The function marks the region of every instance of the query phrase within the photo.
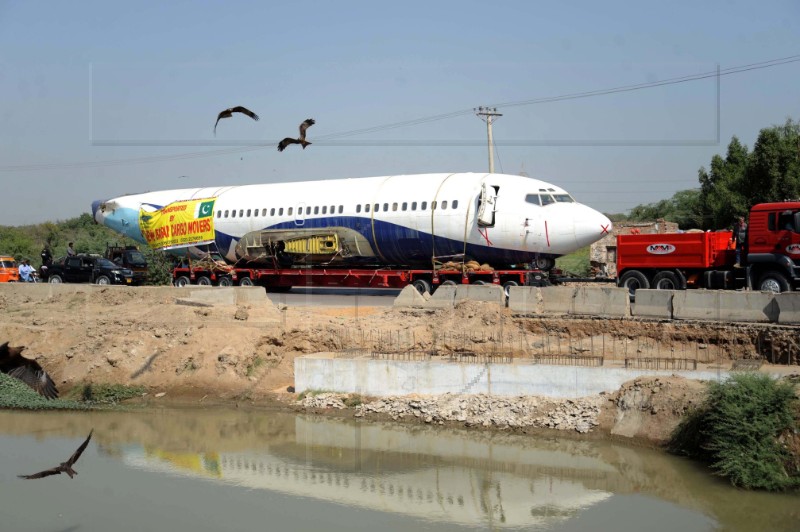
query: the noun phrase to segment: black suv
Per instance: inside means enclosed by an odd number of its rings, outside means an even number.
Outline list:
[[[133,280],[133,272],[129,269],[123,268],[103,257],[92,255],[79,254],[75,256],[59,258],[42,271],[42,278],[51,283],[74,282],[83,282],[94,283],[102,285],[112,284],[131,285]]]

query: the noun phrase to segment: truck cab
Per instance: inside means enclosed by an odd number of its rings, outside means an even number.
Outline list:
[[[791,201],[787,202],[756,204],[751,210],[745,250],[747,263],[751,275],[759,288],[775,291],[787,291],[796,287],[800,281],[800,202]]]
[[[142,285],[147,281],[148,275],[148,264],[142,252],[135,246],[111,246],[107,244],[105,257],[121,267],[131,270],[133,273],[133,285]]]

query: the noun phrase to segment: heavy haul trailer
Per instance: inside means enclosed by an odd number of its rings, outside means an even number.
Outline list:
[[[778,292],[794,290],[800,286],[800,202],[756,204],[752,209],[744,248],[741,254],[741,264],[737,265],[732,232],[728,231],[641,235],[621,235],[617,237],[617,285],[628,289],[632,295],[638,288],[671,289],[705,288],[710,289],[750,289]]]
[[[244,286],[260,285],[273,292],[288,291],[294,286],[301,287],[387,288],[399,289],[411,284],[421,293],[432,293],[438,286],[462,284],[485,285],[493,284],[502,286],[507,291],[511,286],[540,285],[547,283],[545,274],[537,270],[464,271],[456,269],[369,269],[308,267],[304,268],[286,268],[192,267],[184,266],[173,269],[173,284],[180,287],[191,284],[227,286],[237,285]]]

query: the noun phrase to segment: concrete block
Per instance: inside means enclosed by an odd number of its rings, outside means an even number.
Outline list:
[[[778,322],[778,307],[775,301],[775,294],[768,292],[738,292],[719,290],[687,290],[675,292],[673,299],[673,319],[689,319],[723,321],[758,322]]]
[[[456,285],[445,285],[436,288],[430,299],[426,303],[426,308],[453,308],[455,303],[455,298],[457,287]]]
[[[543,312],[543,306],[541,288],[537,287],[530,287],[518,286],[509,288],[508,306],[512,313],[519,314],[532,314],[541,315]]]
[[[786,293],[776,294],[774,299],[778,307],[779,314],[778,319],[778,323],[783,324],[800,324],[800,293],[796,292],[788,292]]]
[[[542,299],[542,308],[544,314],[559,315],[566,315],[572,313],[574,306],[574,300],[577,287],[561,286],[557,287],[553,286],[549,286],[540,288]]]
[[[395,299],[393,303],[393,307],[406,308],[422,308],[426,306],[427,302],[423,295],[414,287],[410,285],[404,287]]]
[[[580,286],[575,288],[573,299],[573,304],[570,314],[625,318],[630,317],[630,306],[628,289],[609,286]]]
[[[503,289],[500,285],[457,285],[454,299],[456,302],[464,300],[487,302],[494,303],[501,306],[505,306],[505,295]]]
[[[636,299],[632,314],[637,317],[664,319],[673,319],[673,301],[674,291],[670,290],[640,289],[636,291]]]

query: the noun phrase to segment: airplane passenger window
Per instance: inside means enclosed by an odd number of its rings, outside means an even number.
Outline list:
[[[319,214],[319,206],[315,206],[314,209],[314,214],[317,215]]]
[[[289,207],[287,210],[287,215],[290,216],[293,214],[293,207]]]
[[[458,200],[453,200],[452,205],[452,209],[457,209],[458,205]]]
[[[365,207],[365,212],[369,213],[370,211],[370,204],[365,204],[364,209]]]
[[[386,212],[388,211],[388,203],[384,203],[383,206],[383,211]]]
[[[441,209],[447,209],[447,204],[448,202],[446,200],[441,202]]]
[[[557,194],[553,197],[555,197],[556,202],[563,202],[567,203],[574,202],[574,199],[568,194]]]
[[[239,212],[239,217],[243,217],[244,215],[244,209],[240,209]]]
[[[270,216],[274,216],[275,214],[275,210],[276,210],[275,208],[271,208],[270,211]]]
[[[323,206],[322,209],[322,215],[327,214],[327,206]]]
[[[250,217],[251,215],[251,209],[247,209],[247,214],[246,212],[247,217]]]
[[[402,205],[402,211],[406,211],[408,206],[407,202],[403,202]]]
[[[423,201],[422,203],[421,201],[421,205],[420,209],[423,211],[427,210],[427,202]]]
[[[362,205],[358,204],[356,206],[356,213],[360,213],[361,211],[361,206]]]
[[[398,207],[398,203],[394,202],[392,205],[392,212],[397,211]]]
[[[226,210],[224,212],[224,217],[227,218],[229,217],[229,212],[230,211]]]
[[[307,206],[306,209],[306,215],[310,215],[311,213],[311,206]]]
[[[337,211],[336,210],[335,206],[332,205],[330,208],[330,213],[333,214]]]
[[[231,217],[234,218],[236,217],[236,212],[237,211],[233,210],[231,212]]]
[[[538,194],[527,194],[525,197],[525,201],[528,203],[535,205],[540,205],[540,201],[539,196]]]
[[[412,212],[417,210],[417,202],[412,202],[411,207]]]
[[[216,217],[218,218],[222,217],[222,211],[220,210],[221,211],[217,211],[217,213]]]
[[[343,214],[343,206],[341,205],[340,204],[338,212],[341,214],[342,212]]]
[[[437,201],[433,201],[432,203],[431,201],[431,210],[435,210],[437,207]]]
[[[267,215],[267,210],[268,209],[264,208],[262,210],[262,217],[266,217]]]
[[[380,206],[377,202],[374,206],[373,212],[379,212],[380,208]]]
[[[540,195],[541,199],[541,203],[544,207],[544,205],[548,205],[554,203],[554,200],[551,195],[547,194],[542,194]]]
[[[284,208],[279,208],[278,213],[279,216],[283,216],[284,210]]]

